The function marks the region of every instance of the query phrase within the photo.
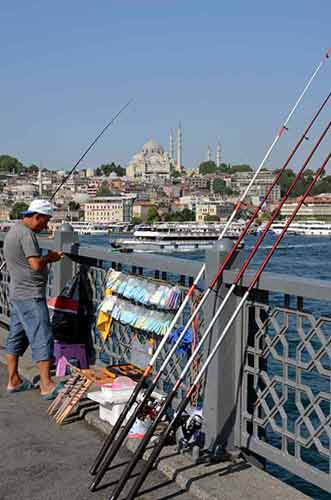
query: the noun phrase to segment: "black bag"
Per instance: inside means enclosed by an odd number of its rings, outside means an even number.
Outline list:
[[[82,265],[79,271],[66,285],[59,296],[51,298],[48,301],[52,331],[54,340],[69,343],[82,343],[91,346],[91,327],[94,316],[93,309],[92,292],[86,269]]]

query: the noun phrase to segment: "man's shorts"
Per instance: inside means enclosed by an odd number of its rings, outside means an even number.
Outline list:
[[[19,356],[23,355],[29,344],[30,344],[32,352],[32,360],[35,362],[49,360],[53,357],[53,339],[46,299],[42,298],[35,298],[31,299],[11,301],[10,325],[6,348],[8,354]]]

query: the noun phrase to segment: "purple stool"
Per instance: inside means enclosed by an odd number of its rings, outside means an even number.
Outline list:
[[[89,368],[86,353],[86,349],[84,344],[69,344],[63,343],[58,341],[54,343],[54,356],[56,360],[56,376],[64,376],[66,373],[66,362],[71,358],[76,358],[78,362],[81,369]]]

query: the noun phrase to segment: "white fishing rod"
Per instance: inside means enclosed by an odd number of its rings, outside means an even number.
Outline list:
[[[320,136],[283,197],[254,245],[252,249],[222,301],[220,306],[199,343],[199,347],[197,347],[185,367],[183,376],[179,376],[182,381],[196,354],[208,336],[215,322],[225,307],[233,292],[243,276],[247,268],[268,232],[269,228],[280,212],[281,209],[300,179],[307,166],[331,127],[331,121],[329,123]],[[183,330],[167,355],[161,366],[147,390],[145,395],[141,402],[136,406],[126,422],[117,439],[112,442],[105,454],[103,462],[90,486],[90,490],[94,491],[102,479],[120,448],[135,420],[145,406],[157,383],[165,369],[167,364],[171,359],[194,318],[200,308],[202,300],[186,324]],[[221,265],[205,294],[203,298],[208,295],[224,270],[231,255],[238,242],[237,242],[228,254],[225,260]],[[307,135],[304,133],[280,171],[283,171],[300,144]],[[329,94],[308,128],[313,123],[328,100],[331,94]],[[272,190],[269,188],[268,196]],[[241,236],[243,237],[245,229]],[[262,204],[257,208],[261,208]],[[251,219],[253,221],[254,214]]]
[[[269,261],[285,234],[289,226],[294,219],[313,187],[324,170],[331,157],[331,153],[329,153],[316,173],[285,225],[282,231],[272,246],[255,275],[220,335],[215,345],[205,361],[185,395],[170,422],[158,440],[149,457],[135,481],[131,489],[126,495],[126,500],[132,500],[137,497],[138,492],[144,481],[160,454],[170,434],[175,428],[190,401],[193,392],[198,386],[201,380],[222,343],[234,321],[248,299],[250,293],[256,284]],[[187,372],[187,366],[186,366],[172,391],[168,394],[167,398],[152,425],[148,429],[144,437],[141,441],[131,461],[127,465],[126,469],[119,481],[114,492],[109,498],[109,500],[117,500],[130,475],[136,464],[143,454],[154,433],[157,426],[166,412]],[[192,354],[190,360],[192,362],[203,342],[202,338],[198,346]],[[217,319],[215,315],[212,321],[214,323]]]
[[[125,419],[149,377],[158,358],[189,301],[197,287],[199,282],[202,278],[206,268],[204,263],[195,278],[193,283],[181,304],[155,352],[145,369],[144,373],[140,379],[118,418],[111,432],[106,439],[103,444],[90,470],[91,475],[95,475],[109,447],[113,442]],[[317,67],[311,76],[289,113],[282,126],[278,131],[274,139],[242,195],[240,197],[232,213],[220,234],[218,240],[222,240],[233,221],[252,186],[283,133],[287,128],[288,123],[304,97],[331,52],[331,47],[325,54]],[[92,491],[95,487],[94,481],[91,486]]]

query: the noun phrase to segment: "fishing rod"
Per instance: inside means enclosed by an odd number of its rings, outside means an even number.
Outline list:
[[[154,354],[148,364],[142,376],[135,387],[135,388],[117,420],[111,432],[104,442],[90,470],[91,475],[96,474],[108,448],[115,438],[131,408],[135,403],[140,392],[149,378],[156,362],[160,354],[190,299],[193,295],[205,271],[205,264],[203,264],[187,294],[186,295],[173,319]],[[317,67],[311,76],[288,115],[285,121],[276,134],[274,139],[248,185],[242,195],[239,199],[231,215],[227,221],[218,239],[222,240],[224,236],[238,212],[256,179],[284,131],[288,130],[287,126],[295,111],[303,99],[309,88],[331,52],[331,47],[325,54]]]
[[[241,309],[242,309],[251,291],[256,284],[269,261],[296,215],[326,166],[331,157],[331,153],[329,153],[316,173],[313,179],[307,188],[302,198],[298,203],[287,222],[266,256],[236,308],[213,348],[187,392],[184,398],[177,409],[170,423],[160,437],[150,456],[139,475],[136,479],[129,493],[126,497],[126,500],[133,500],[136,496],[140,488],[159,455],[169,436],[171,431],[176,428],[177,423],[189,403],[193,391],[197,388],[200,381],[221,345],[223,340]],[[116,500],[123,487],[116,489],[115,493],[111,496],[109,500]],[[172,400],[180,382],[178,381],[167,399]],[[161,411],[160,419],[164,415],[166,404],[164,404]],[[148,430],[146,435],[149,434],[148,442],[153,433]],[[129,476],[124,479],[124,485]],[[144,448],[147,446],[145,442]]]
[[[51,196],[49,200],[51,202],[54,198],[57,193],[61,188],[67,181],[84,158],[97,142],[106,131],[114,122],[125,109],[131,104],[132,100],[129,100],[116,114],[109,122],[101,131],[81,156],[70,171]]]
[[[81,156],[67,175],[53,193],[49,199],[49,203],[53,200],[55,196],[61,188],[67,181],[81,162],[101,137],[106,131],[114,122],[123,111],[131,104],[132,100],[129,100],[116,114],[110,121],[101,131]],[[0,273],[6,264],[5,260],[0,267]]]
[[[308,133],[331,97],[331,92],[323,102],[292,151],[290,155],[273,180],[265,196],[246,224],[238,239],[226,256],[210,284],[192,315],[189,319],[186,325],[164,360],[161,367],[156,374],[144,395],[143,400],[135,407],[123,429],[122,429],[116,441],[114,438],[115,431],[112,431],[105,441],[102,450],[99,454],[99,459],[94,465],[95,468],[99,467],[107,451],[111,447],[107,456],[107,462],[100,472],[97,479],[91,484],[92,492],[103,477],[103,473],[109,466],[111,462],[127,435],[137,416],[155,388],[167,365],[172,358],[178,346],[184,337],[188,329],[196,317],[218,280],[248,231],[262,207],[266,201],[296,152],[302,143],[307,137]]]
[[[300,179],[306,167],[316,151],[329,130],[331,126],[331,120],[319,138],[299,171],[289,187],[286,193],[280,201],[271,218],[258,239],[246,260],[239,271],[233,283],[227,293],[194,351],[188,361],[173,389],[176,393],[179,386],[183,380],[194,359],[213,327],[217,319],[221,313],[235,288],[239,283],[244,273],[255,254],[273,222],[278,215],[283,205]],[[130,474],[138,460],[142,457],[147,442],[144,437],[136,452],[136,454],[129,463],[121,479],[116,492],[122,488],[125,483],[124,477]],[[111,449],[103,464],[91,485],[92,492],[97,486],[110,465],[111,461],[114,456],[113,449]],[[161,418],[173,399],[174,395],[169,400],[171,392],[166,399],[164,404],[161,408],[162,415],[158,414],[147,432],[145,436],[152,435]],[[127,423],[125,427],[127,434],[130,429]],[[114,442],[114,448],[117,447]],[[130,420],[131,425],[134,423]]]

